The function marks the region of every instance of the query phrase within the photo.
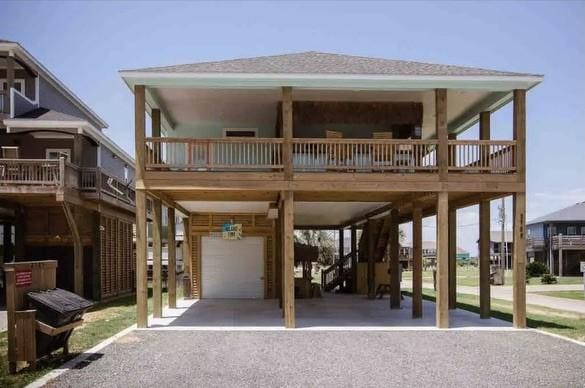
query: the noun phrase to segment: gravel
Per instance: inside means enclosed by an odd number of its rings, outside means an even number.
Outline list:
[[[67,371],[48,385],[54,387],[205,387],[383,387],[392,386],[415,387],[533,387],[540,386],[585,387],[585,347],[563,340],[530,331],[258,331],[146,331],[132,331],[76,369]]]

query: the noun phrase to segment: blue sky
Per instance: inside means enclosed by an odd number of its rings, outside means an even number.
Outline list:
[[[18,41],[110,124],[105,133],[133,155],[133,103],[131,94],[116,72],[122,69],[312,50],[483,67],[504,70],[544,74],[546,81],[528,94],[527,144],[528,220],[585,199],[585,16],[585,1],[523,2],[360,2],[324,3],[316,2],[197,3],[191,2],[62,2],[2,1],[0,5],[0,37]],[[474,254],[477,231],[477,208],[469,208],[459,211],[459,243]],[[492,127],[493,137],[503,139],[511,137],[511,109],[507,107],[494,115]],[[433,219],[425,220],[425,239],[433,239]],[[474,128],[465,137],[478,136]],[[496,219],[495,203],[491,217]]]

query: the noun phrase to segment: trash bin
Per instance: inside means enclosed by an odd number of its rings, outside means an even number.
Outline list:
[[[30,308],[36,309],[36,319],[54,328],[58,328],[76,321],[80,320],[88,309],[93,306],[92,302],[66,290],[56,288],[48,290],[31,292],[27,293],[27,300]],[[66,346],[73,329],[73,328],[53,336],[37,331],[36,339],[37,357],[41,357],[50,353],[53,351]]]

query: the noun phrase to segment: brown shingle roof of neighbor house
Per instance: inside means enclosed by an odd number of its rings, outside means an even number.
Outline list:
[[[387,59],[309,51],[298,53],[279,55],[245,58],[169,66],[134,69],[125,71],[157,73],[236,73],[259,74],[349,74],[403,76],[541,76],[531,74],[492,70],[480,68],[435,64],[411,61]]]
[[[545,222],[558,222],[581,221],[585,221],[585,201],[584,201],[548,214],[544,216],[534,219],[526,224],[529,225]]]
[[[20,115],[19,115],[14,118],[19,119],[32,119],[42,121],[85,121],[78,117],[45,108],[37,108]]]

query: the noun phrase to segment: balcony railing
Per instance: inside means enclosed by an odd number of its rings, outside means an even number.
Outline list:
[[[145,166],[147,170],[180,171],[280,171],[284,169],[285,153],[290,148],[293,172],[321,172],[326,171],[349,172],[396,172],[400,173],[435,172],[438,170],[438,140],[382,139],[351,139],[293,138],[289,145],[281,138],[233,138],[203,139],[181,138],[156,138],[150,137],[145,140]],[[515,156],[516,141],[475,140],[457,141],[449,140],[448,145],[448,170],[454,173],[459,172],[512,173],[516,171]]]
[[[123,182],[117,178],[107,174],[98,168],[82,168],[80,175],[80,190],[86,192],[97,192],[125,203],[133,205],[135,202],[135,190],[127,183]]]
[[[64,186],[65,172],[66,164],[64,160],[26,159],[0,159],[0,184],[4,185],[8,184],[19,185],[44,186]]]
[[[585,235],[556,235],[552,237],[552,241],[553,249],[570,249],[568,248],[577,249],[585,249]]]
[[[538,249],[543,249],[545,246],[545,242],[544,238],[540,238],[528,237],[526,239],[526,245],[527,249],[533,249],[531,250]]]

